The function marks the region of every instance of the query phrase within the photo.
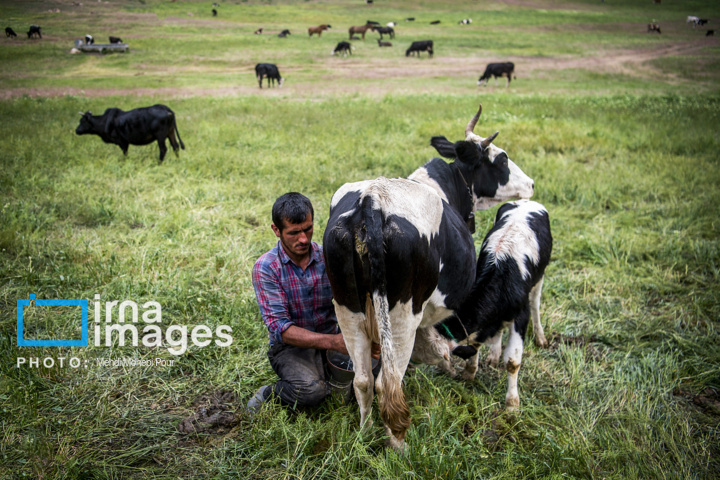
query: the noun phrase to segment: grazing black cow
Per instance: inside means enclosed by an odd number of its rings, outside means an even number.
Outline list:
[[[254,34],[258,34],[256,35],[262,34],[263,30],[263,28],[258,28],[255,32],[254,30]]]
[[[416,53],[418,57],[422,51],[428,51],[429,57],[433,56],[433,40],[426,40],[424,41],[418,41],[412,42],[411,46],[406,50],[406,57],[413,53]]]
[[[126,112],[118,108],[108,108],[103,115],[93,115],[89,112],[81,113],[82,117],[76,131],[77,135],[91,134],[98,135],[104,142],[118,145],[126,156],[130,145],[146,145],[156,141],[160,149],[159,163],[163,161],[167,151],[165,140],[168,139],[177,157],[179,148],[185,149],[177,127],[175,114],[170,108],[164,105],[157,104],[150,107],[137,108]]]
[[[714,30],[710,29],[712,30],[708,30],[707,29],[705,37],[706,36],[714,36]]]
[[[93,35],[86,34],[85,37],[85,43],[86,45],[90,45],[94,44],[94,38],[91,36]]]
[[[121,38],[112,36],[109,36],[109,43],[114,44],[119,44],[123,43]]]
[[[380,35],[380,39],[384,38],[383,37],[383,34],[388,35],[389,35],[391,39],[394,39],[395,35],[395,30],[391,27],[376,27],[375,29]]]
[[[392,47],[392,43],[391,42],[383,41],[380,39],[378,39],[378,46],[381,47]]]
[[[340,41],[335,48],[331,53],[334,55],[337,53],[342,53],[344,57],[348,55],[348,54],[352,54],[352,47],[350,43],[346,41]]]
[[[700,26],[702,26],[708,23],[710,21],[707,19],[700,19],[697,21],[697,25]]]
[[[10,27],[6,27],[5,29],[6,37],[13,37],[13,38],[17,37],[17,35],[15,31]]]
[[[514,72],[514,63],[510,62],[506,62],[504,63],[492,63],[488,64],[484,73],[480,77],[477,83],[478,87],[484,80],[486,85],[487,85],[491,76],[496,78],[496,82],[498,77],[502,77],[503,75],[507,77],[507,86],[509,86],[512,76]]]
[[[491,144],[497,133],[484,139],[472,132],[482,111],[482,107],[466,126],[465,140],[453,144],[444,137],[433,137],[431,144],[444,156],[451,156],[457,160],[449,164],[439,158],[434,158],[407,178],[380,179],[344,184],[333,196],[323,241],[326,269],[332,290],[337,318],[355,370],[354,389],[360,408],[361,426],[366,427],[372,422],[370,413],[374,387],[378,394],[381,414],[391,447],[402,450],[410,418],[401,383],[413,349],[415,337],[451,315],[471,291],[475,275],[475,252],[469,221],[474,225],[473,212],[513,198],[530,198],[534,190],[533,181],[514,164],[503,150]],[[370,355],[372,342],[381,344],[382,371],[374,386]]]
[[[415,17],[407,17],[409,18],[405,18],[405,21],[415,21]]]
[[[431,21],[430,24],[432,25],[436,25],[441,23],[441,21],[439,20],[435,20],[437,21]]]
[[[291,35],[291,33],[287,28],[280,33],[278,35],[279,38],[285,38],[288,36],[286,35]]]
[[[217,11],[214,7],[212,10],[212,16],[215,17],[216,17],[218,12]]]
[[[39,37],[37,38],[42,38],[41,31],[41,27],[36,25],[31,25],[28,32],[27,33],[28,38]]]
[[[260,88],[262,88],[262,83],[263,77],[267,77],[268,88],[270,88],[271,84],[274,86],[276,79],[278,83],[278,87],[282,87],[284,80],[281,76],[277,67],[275,64],[264,63],[260,63],[256,65],[255,69]]]
[[[548,347],[540,319],[540,300],[545,270],[550,260],[552,248],[552,238],[547,210],[541,204],[528,200],[520,200],[502,205],[496,214],[495,223],[484,239],[477,263],[475,282],[471,292],[453,316],[436,325],[432,340],[439,344],[435,350],[437,358],[433,360],[417,355],[417,346],[413,356],[414,360],[432,364],[440,361],[440,366],[454,377],[455,371],[442,348],[452,349],[452,353],[468,360],[463,373],[463,379],[471,380],[475,377],[478,367],[478,347],[484,343],[491,347],[486,363],[494,367],[498,365],[502,349],[501,341],[504,329],[509,327],[510,332],[505,350],[504,361],[508,375],[508,388],[506,396],[506,409],[513,410],[519,406],[517,379],[522,359],[524,339],[531,318],[537,346]],[[457,342],[462,342],[467,344],[459,346]]]

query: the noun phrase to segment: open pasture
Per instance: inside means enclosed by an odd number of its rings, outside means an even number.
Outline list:
[[[19,35],[0,42],[0,478],[383,478],[717,478],[720,467],[720,352],[718,330],[720,315],[720,168],[720,51],[716,40],[684,23],[691,13],[720,23],[720,11],[713,2],[591,1],[411,2],[219,1],[218,18],[211,17],[212,2],[111,1],[107,2],[40,1],[0,2],[0,18]],[[527,342],[519,379],[520,411],[504,412],[505,371],[482,367],[473,383],[451,379],[424,365],[404,377],[413,420],[404,457],[385,447],[378,415],[371,432],[358,432],[358,406],[336,394],[317,410],[294,411],[271,405],[250,420],[241,409],[257,388],[275,378],[266,358],[267,334],[258,313],[250,278],[253,262],[276,241],[269,227],[271,206],[276,196],[291,189],[308,194],[316,209],[315,241],[322,239],[331,195],[342,183],[381,176],[405,176],[437,154],[428,144],[434,134],[458,140],[479,102],[484,111],[475,131],[484,136],[501,131],[495,142],[536,182],[536,200],[548,207],[555,243],[542,295],[541,318],[551,345],[543,350]],[[16,347],[16,302],[32,294],[44,298],[156,301],[162,306],[162,328],[230,325],[234,341],[230,347],[190,345],[182,355],[144,346]],[[162,102],[174,110],[186,150],[158,165],[158,146],[130,147],[128,156],[96,137],[74,135],[82,110],[99,114],[109,107],[128,109]],[[373,32],[346,58],[329,56],[336,43],[347,38],[347,28],[367,20],[398,21],[393,47],[379,49]],[[80,333],[71,311],[29,310],[26,338],[72,338]],[[90,32],[98,42],[113,34],[130,44],[129,54],[69,55],[73,40]],[[514,61],[518,79],[477,88],[476,80],[489,61]],[[177,424],[203,410],[224,413],[223,421],[196,435],[180,434]],[[282,89],[258,89],[253,69],[257,62],[277,63],[286,82]],[[405,58],[404,51],[412,40],[434,39],[435,57]],[[477,247],[491,224],[495,209],[477,214]],[[334,26],[320,38],[307,36],[307,27],[324,23]],[[24,39],[29,24],[42,25],[43,40]],[[59,358],[79,358],[80,367],[58,366]],[[652,19],[662,26],[662,35],[645,33]],[[19,357],[40,359],[40,366],[18,365]],[[285,27],[293,33],[287,40],[275,37]],[[112,364],[129,358],[140,364]]]

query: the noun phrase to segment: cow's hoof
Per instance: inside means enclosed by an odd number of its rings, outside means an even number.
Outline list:
[[[387,440],[387,445],[395,451],[400,454],[405,454],[408,450],[407,444],[403,440],[399,440],[395,437],[391,435]]]
[[[507,398],[506,399],[506,410],[509,412],[516,412],[519,408],[519,397],[509,397]]]
[[[542,338],[537,338],[536,336],[535,340],[535,344],[539,347],[543,348],[547,348],[548,347],[548,343],[546,339],[544,337]]]

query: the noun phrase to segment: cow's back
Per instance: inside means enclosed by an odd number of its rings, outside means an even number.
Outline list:
[[[355,312],[361,312],[364,308],[365,295],[375,290],[367,258],[366,220],[362,201],[370,201],[374,213],[380,217],[384,258],[385,283],[390,310],[398,303],[407,304],[412,302],[412,312],[418,313],[433,299],[432,317],[443,314],[437,308],[442,309],[447,301],[458,304],[471,287],[475,261],[472,238],[462,219],[428,186],[411,180],[379,178],[375,180],[344,184],[333,197],[330,215],[323,242],[328,272],[336,301]],[[427,319],[433,323],[443,318]]]

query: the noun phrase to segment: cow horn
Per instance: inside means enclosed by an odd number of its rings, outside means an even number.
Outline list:
[[[480,143],[483,148],[487,148],[497,136],[499,133],[499,131],[496,131],[495,133],[490,136],[486,138]]]
[[[470,121],[467,126],[465,130],[465,133],[466,137],[472,133],[473,133],[474,128],[481,114],[482,110],[482,105],[480,104],[478,111]]]
[[[83,112],[79,112],[79,113],[82,117],[84,114]]]

